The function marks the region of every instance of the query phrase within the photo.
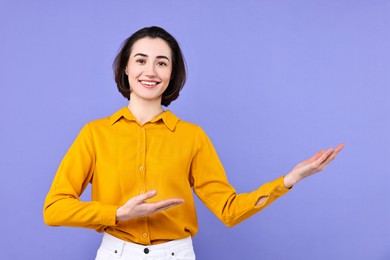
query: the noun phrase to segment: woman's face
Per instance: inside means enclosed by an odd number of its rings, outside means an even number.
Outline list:
[[[155,101],[161,103],[162,95],[168,86],[172,72],[172,58],[171,49],[165,41],[159,38],[142,38],[134,43],[129,58],[125,71],[125,72],[128,77],[130,88],[130,100],[141,99],[145,101]]]

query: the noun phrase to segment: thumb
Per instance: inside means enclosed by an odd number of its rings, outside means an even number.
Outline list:
[[[141,203],[148,199],[155,197],[157,195],[157,191],[156,190],[153,190],[149,191],[143,194],[137,196],[137,200],[140,204]]]

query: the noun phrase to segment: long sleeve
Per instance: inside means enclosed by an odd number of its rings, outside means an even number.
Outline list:
[[[104,226],[115,226],[115,215],[117,206],[113,205],[104,205],[97,201],[83,202],[78,199],[92,179],[95,166],[96,158],[92,133],[88,124],[81,131],[61,162],[49,192],[45,201],[43,214],[45,223],[52,226],[70,226],[92,228],[97,229]]]
[[[225,172],[216,152],[210,140],[200,127],[196,135],[194,147],[195,148],[194,155],[191,167],[191,173],[194,191],[202,201],[223,223],[230,227],[235,225],[263,209],[290,190],[284,187],[282,177],[261,186],[256,190],[249,193],[237,194],[234,188],[228,182]],[[266,201],[260,206],[255,206],[260,197],[267,197]]]

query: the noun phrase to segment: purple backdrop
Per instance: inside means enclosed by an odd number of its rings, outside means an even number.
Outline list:
[[[293,191],[259,214],[232,229],[225,227],[197,200],[200,230],[194,241],[198,259],[240,259],[305,260],[354,259],[390,260],[390,197],[387,192],[390,181],[390,119],[390,2],[385,0],[261,1],[185,1],[181,0],[161,1],[21,1],[1,0],[0,5],[0,103],[1,115],[0,156],[1,238],[1,256],[5,259],[93,259],[101,237],[94,230],[45,227],[42,217],[43,202],[60,161],[84,123],[110,114],[127,103],[116,90],[110,65],[123,39],[141,27],[155,25],[163,26],[178,39],[183,49],[189,69],[189,77],[180,99],[169,108],[182,118],[201,125],[210,136],[220,156],[231,182],[239,192],[244,192],[286,173],[297,163],[319,150],[344,142],[347,146],[338,159],[324,172],[297,185]]]

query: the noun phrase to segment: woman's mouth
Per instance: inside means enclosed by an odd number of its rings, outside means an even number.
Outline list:
[[[145,87],[148,88],[152,88],[156,86],[158,83],[159,85],[159,82],[153,81],[140,80],[139,82]]]

